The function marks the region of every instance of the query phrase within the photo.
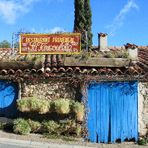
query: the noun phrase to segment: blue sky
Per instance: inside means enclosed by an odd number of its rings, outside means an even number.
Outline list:
[[[11,42],[12,34],[21,30],[32,32],[43,33],[53,33],[57,31],[73,32],[74,12],[74,0],[0,0],[0,41],[5,39]],[[92,24],[93,38],[93,44],[98,45],[97,33],[100,32],[108,33],[108,45],[118,46],[123,45],[127,43],[133,43],[139,45],[148,45],[148,18],[147,14],[148,6],[148,0],[91,0],[92,15],[92,19],[93,25]]]

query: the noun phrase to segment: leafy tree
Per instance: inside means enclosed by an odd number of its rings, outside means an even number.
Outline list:
[[[0,42],[0,48],[10,48],[11,46],[11,44],[6,40],[4,40]]]
[[[80,32],[82,35],[82,41],[81,39],[82,44],[82,48],[85,48],[85,39],[84,41],[85,35],[85,29],[84,31],[85,22],[84,7],[84,0],[75,0],[75,4],[74,2],[75,8],[75,13],[74,28],[74,32]]]
[[[86,19],[85,23],[85,27],[84,25],[85,31],[87,31],[88,45],[88,47],[91,47],[92,45],[92,31],[91,30],[92,22],[91,17],[92,19],[92,14],[90,4],[90,0],[84,0],[84,6],[85,10],[84,8],[85,16],[85,21]]]
[[[19,42],[15,42],[14,44],[14,48],[19,48]]]
[[[91,29],[92,23],[91,19],[92,15],[90,5],[90,0],[75,0],[75,14],[74,27],[74,31],[76,32],[80,32],[82,35],[82,41],[81,39],[82,45],[82,49],[86,49],[87,45],[89,47],[91,47],[92,43],[92,36]]]

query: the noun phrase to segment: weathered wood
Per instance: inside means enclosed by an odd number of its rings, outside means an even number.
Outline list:
[[[92,67],[90,66],[97,67],[123,67],[128,66],[130,61],[128,59],[118,58],[94,58],[82,59],[70,57],[65,57],[64,62],[64,66],[82,66],[86,67],[84,66]]]

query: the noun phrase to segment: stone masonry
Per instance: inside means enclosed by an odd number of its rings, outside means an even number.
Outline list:
[[[138,126],[140,136],[142,136],[148,134],[148,83],[139,83],[139,93],[138,108],[138,122],[139,128]]]
[[[76,89],[75,89],[69,85],[69,83],[67,82],[55,80],[50,81],[50,80],[47,82],[42,82],[33,84],[23,83],[21,87],[22,87],[22,89],[21,96],[24,97],[33,97],[33,96],[38,98],[41,99],[54,99],[63,98],[74,99],[78,96],[76,96],[77,92]]]
[[[77,89],[70,85],[69,86],[69,82],[62,81],[56,80],[49,81],[47,82],[42,82],[33,84],[27,83],[22,83],[21,94],[22,97],[36,97],[40,99],[57,99],[62,98],[75,99],[79,100],[82,96],[81,95],[81,90],[82,89],[78,88]],[[139,83],[139,87],[138,106],[138,127],[139,135],[142,136],[147,134],[148,132],[148,83]]]

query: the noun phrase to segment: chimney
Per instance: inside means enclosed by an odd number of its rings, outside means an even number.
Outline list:
[[[126,48],[129,55],[129,58],[133,61],[137,61],[138,59],[138,46],[134,44],[127,43],[125,46],[125,48]]]
[[[98,36],[98,41],[99,45],[97,46],[99,46],[99,50],[102,51],[108,51],[108,50],[107,46],[108,48],[107,41],[107,34],[105,33],[99,33]]]

